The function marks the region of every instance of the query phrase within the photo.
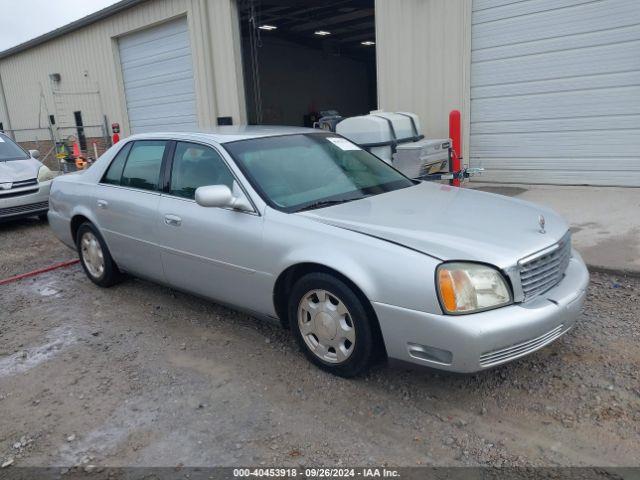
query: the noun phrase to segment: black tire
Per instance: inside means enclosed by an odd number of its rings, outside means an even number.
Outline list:
[[[373,324],[376,319],[371,318],[368,310],[358,295],[343,281],[329,274],[323,273],[310,273],[300,278],[294,285],[289,296],[288,311],[288,316],[291,329],[301,350],[310,361],[321,369],[339,376],[348,378],[357,376],[367,371],[376,357],[379,347]],[[314,354],[305,341],[298,322],[298,309],[301,301],[310,291],[318,289],[326,290],[330,295],[335,295],[347,307],[351,322],[355,331],[355,341],[353,345],[353,351],[347,359],[341,363],[331,363],[323,360]]]
[[[92,282],[101,287],[110,287],[122,281],[123,276],[111,256],[107,246],[100,232],[89,222],[85,222],[78,228],[76,236],[76,243],[78,254],[80,258],[80,262],[85,273]],[[84,235],[88,232],[92,234],[98,242],[102,251],[104,263],[104,271],[98,276],[94,276],[87,267],[83,254],[81,246],[81,241]]]

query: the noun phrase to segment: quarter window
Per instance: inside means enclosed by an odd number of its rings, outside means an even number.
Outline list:
[[[109,184],[120,185],[123,170],[126,159],[129,152],[131,148],[132,143],[127,143],[118,153],[111,163],[106,173],[103,178],[102,182]]]
[[[129,187],[147,190],[158,190],[160,179],[160,175],[164,153],[167,143],[166,141],[136,141],[131,148],[122,174],[121,185]]]
[[[170,185],[170,194],[185,198],[193,199],[197,188],[201,186],[224,184],[233,190],[233,184],[234,178],[220,155],[214,149],[202,145],[184,142],[177,142],[173,162]]]

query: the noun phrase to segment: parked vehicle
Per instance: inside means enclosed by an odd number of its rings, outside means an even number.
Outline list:
[[[59,239],[78,251],[86,274],[95,284],[106,287],[118,282],[124,272],[247,310],[263,317],[278,318],[295,336],[306,356],[318,366],[341,376],[352,376],[364,371],[378,355],[455,372],[475,372],[507,362],[542,348],[571,329],[582,307],[589,275],[579,254],[572,250],[567,222],[548,208],[497,195],[408,179],[389,165],[335,133],[296,128],[230,127],[211,133],[166,133],[135,135],[111,148],[88,170],[54,179],[48,220]]]
[[[38,160],[40,154],[36,149],[28,152],[23,149],[8,136],[0,132],[0,221],[32,216],[39,216],[45,220],[48,207],[48,201],[51,182],[54,176],[53,172]]]

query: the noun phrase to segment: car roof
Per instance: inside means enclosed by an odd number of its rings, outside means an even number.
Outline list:
[[[242,140],[296,134],[314,133],[323,132],[323,130],[309,128],[286,126],[260,126],[241,125],[237,126],[224,126],[211,129],[196,130],[179,132],[165,131],[151,132],[147,133],[135,134],[127,138],[127,140],[144,139],[164,139],[189,140],[197,140],[222,144]]]

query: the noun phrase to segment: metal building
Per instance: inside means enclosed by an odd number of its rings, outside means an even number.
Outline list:
[[[465,116],[464,156],[471,165],[486,168],[482,181],[588,185],[640,186],[640,0],[471,0],[465,1],[379,0],[377,4],[379,99],[384,108],[414,110],[428,120],[426,124],[435,130],[449,108],[460,108]]]
[[[337,110],[344,115],[362,114],[372,109],[417,112],[427,137],[446,137],[448,111],[460,108],[464,119],[464,159],[469,164],[486,168],[483,181],[565,184],[640,186],[640,1],[628,0],[123,0],[115,5],[0,54],[0,126],[25,144],[39,146],[46,154],[51,141],[79,135],[89,152],[93,143],[105,148],[113,121],[121,125],[123,134],[154,130],[206,128],[221,124],[261,123],[310,124],[321,110]]]
[[[204,128],[216,125],[218,116],[230,116],[236,124],[246,120],[237,5],[234,0],[122,0],[114,5],[59,29],[0,53],[0,121],[2,128],[30,147],[39,146],[43,155],[50,152],[52,139],[59,140],[70,136],[85,137],[86,148],[91,155],[91,145],[95,140],[103,149],[110,133],[110,124],[116,122],[122,126],[122,134],[152,130]]]

